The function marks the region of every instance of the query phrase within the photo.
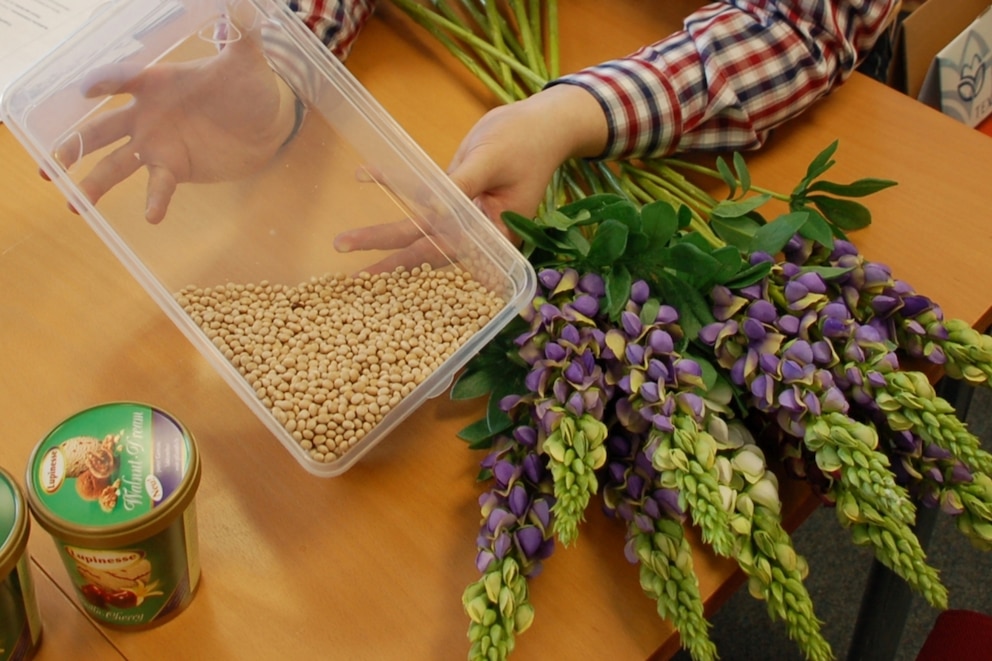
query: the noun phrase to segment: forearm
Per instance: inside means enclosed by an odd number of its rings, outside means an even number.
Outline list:
[[[896,0],[828,0],[737,1],[708,4],[686,19],[684,29],[627,57],[587,69],[554,82],[582,86],[598,100],[610,128],[606,148],[599,156],[620,157],[664,155],[675,151],[745,149],[761,146],[771,129],[798,114],[847,78],[887,25]]]

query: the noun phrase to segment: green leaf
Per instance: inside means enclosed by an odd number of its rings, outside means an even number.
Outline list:
[[[716,167],[723,181],[729,190],[728,195],[728,199],[736,198],[737,184],[736,178],[730,168],[726,163],[722,156],[716,158]]]
[[[555,229],[566,230],[574,226],[580,220],[585,220],[589,215],[587,211],[584,211],[575,217],[571,217],[563,213],[559,210],[554,210],[539,217],[537,225]]]
[[[509,229],[524,240],[539,248],[553,253],[558,251],[559,247],[557,243],[547,236],[543,229],[538,226],[531,220],[520,214],[511,211],[507,211],[502,213],[502,219]]]
[[[626,202],[625,198],[615,194],[600,193],[584,197],[559,207],[558,211],[570,217],[576,217],[581,211],[590,214],[582,219],[586,220],[591,217],[598,217],[603,208],[619,202]]]
[[[766,203],[770,199],[770,195],[766,194],[761,194],[737,201],[722,201],[713,207],[710,213],[711,217],[720,218],[736,218],[745,216]]]
[[[678,209],[678,215],[679,229],[684,229],[692,224],[692,212],[687,205],[681,205]]]
[[[844,230],[856,230],[866,227],[871,224],[871,214],[867,207],[853,200],[841,199],[817,195],[807,197],[809,202],[813,203],[829,222]]]
[[[757,230],[746,252],[763,252],[773,255],[777,254],[799,230],[808,218],[808,212],[793,212],[780,216]]]
[[[489,428],[494,433],[505,430],[512,426],[513,422],[509,415],[500,408],[500,402],[505,396],[517,393],[522,392],[523,388],[522,384],[516,384],[502,383],[495,385],[488,401],[485,420]]]
[[[661,305],[660,300],[654,297],[650,297],[642,306],[639,314],[639,318],[642,323],[646,325],[653,324],[656,318]]]
[[[486,449],[492,445],[492,438],[500,432],[491,429],[487,419],[481,419],[460,430],[457,434],[458,438],[468,443],[470,449]]]
[[[734,246],[724,246],[712,251],[710,254],[720,265],[713,275],[711,284],[716,284],[725,282],[737,274],[745,263],[741,256],[740,251]]]
[[[734,289],[738,289],[758,282],[768,275],[772,269],[773,263],[765,261],[754,264],[741,271],[732,278],[723,284],[728,287]]]
[[[499,372],[492,370],[466,370],[455,381],[449,395],[451,399],[456,401],[474,399],[490,393],[499,378]]]
[[[746,250],[750,243],[756,231],[763,225],[747,216],[732,218],[715,218],[710,221],[710,225],[719,238],[731,245],[741,250]]]
[[[698,277],[704,280],[710,279],[721,267],[721,263],[710,255],[688,241],[677,242],[672,246],[669,255],[669,266],[693,277]]]
[[[838,147],[839,141],[837,139],[817,155],[807,168],[806,175],[797,186],[793,193],[794,195],[804,192],[813,180],[820,176],[836,163],[831,158]]]
[[[641,210],[641,216],[642,232],[648,237],[651,249],[658,249],[667,244],[679,229],[679,220],[675,208],[669,203],[662,201],[654,201],[644,206]]]
[[[656,276],[659,290],[662,299],[677,309],[679,313],[679,323],[682,327],[685,334],[686,341],[694,341],[700,330],[705,325],[715,321],[709,304],[702,294],[693,286],[678,276],[667,272],[658,272]]]
[[[799,231],[800,235],[806,238],[816,242],[828,248],[832,248],[834,236],[831,226],[821,214],[815,210],[807,210],[808,216],[806,223],[802,225]]]
[[[579,228],[573,226],[568,229],[565,235],[565,240],[572,246],[574,253],[586,258],[590,251],[590,243]]]
[[[612,219],[601,222],[592,240],[587,258],[590,264],[595,267],[601,267],[611,265],[625,252],[629,230],[626,224],[618,220]]]
[[[617,319],[629,300],[632,283],[632,275],[624,264],[614,264],[611,270],[604,277],[606,288],[606,302],[607,314],[610,319]]]
[[[815,266],[805,266],[800,269],[801,272],[811,272],[816,273],[822,277],[823,279],[828,281],[844,275],[852,271],[854,267],[837,267]]]
[[[742,193],[747,193],[751,187],[751,178],[750,173],[744,158],[739,152],[734,152],[733,157],[734,166],[741,184]]]
[[[806,190],[812,192],[821,192],[843,197],[863,197],[873,194],[890,187],[897,185],[895,181],[871,178],[863,178],[849,184],[839,184],[827,181],[820,181],[812,183]]]

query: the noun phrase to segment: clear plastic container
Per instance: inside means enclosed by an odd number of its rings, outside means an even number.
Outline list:
[[[4,120],[48,176],[136,278],[305,469],[318,476],[339,476],[427,399],[445,392],[456,372],[529,302],[537,280],[529,264],[283,3],[273,0],[127,0],[107,4],[82,28],[11,84],[0,100]],[[442,294],[398,293],[367,278],[377,298],[356,302],[353,290],[361,273],[393,272],[412,279],[421,263],[432,264],[431,275],[450,274]],[[284,306],[282,322],[239,302],[221,311],[215,292],[243,292],[247,284],[255,303]],[[334,241],[344,231],[368,228],[375,249],[337,250]],[[179,180],[162,221],[149,208],[165,208],[148,197],[153,185],[171,189],[166,170]],[[391,360],[404,363],[399,369],[412,384],[393,390],[385,371]],[[332,310],[304,308],[291,294],[309,290],[309,301],[334,298]],[[425,339],[424,323],[437,333],[459,336],[440,348]],[[350,423],[351,436],[331,442],[327,425]],[[210,302],[212,312],[183,310],[190,300]],[[406,339],[378,334],[389,320]],[[462,318],[465,305],[482,311],[474,323]],[[325,325],[349,317],[340,337]],[[297,349],[292,358],[271,356],[291,344]],[[294,406],[274,404],[279,398],[296,397]],[[360,346],[371,334],[379,349]],[[204,288],[179,298],[186,287]]]

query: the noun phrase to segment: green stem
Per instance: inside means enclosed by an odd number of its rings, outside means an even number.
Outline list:
[[[527,85],[541,89],[547,81],[509,54],[496,48],[461,25],[442,16],[438,12],[431,11],[413,0],[394,0],[394,4],[413,18],[435,36],[443,35],[445,31],[467,44],[477,53],[483,53],[492,57],[498,62],[506,63]]]
[[[548,32],[548,51],[549,55],[548,68],[548,76],[549,80],[554,80],[558,78],[560,74],[560,64],[558,18],[558,5],[557,0],[546,0],[546,8],[547,16],[546,21]]]
[[[532,30],[532,26],[523,3],[524,2],[511,2],[523,45],[526,59],[526,63],[530,70],[534,72],[539,76],[545,72],[544,78],[546,82],[546,73],[544,70],[542,55],[536,50],[538,47],[535,43],[535,39]]]
[[[717,170],[693,163],[672,158],[665,158],[666,162],[670,165],[681,169],[705,175],[722,181],[723,177]],[[779,193],[759,186],[751,185],[749,190],[761,194],[766,194],[775,199],[786,202],[790,201],[790,196],[785,194]],[[742,184],[738,179],[737,184]]]

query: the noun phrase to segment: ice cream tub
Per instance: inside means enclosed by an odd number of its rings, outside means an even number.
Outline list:
[[[202,471],[194,438],[175,417],[151,405],[129,402],[114,402],[86,409],[62,421],[39,442],[29,460],[26,479],[27,503],[36,520],[53,538],[83,608],[96,621],[110,627],[126,629],[145,628],[159,624],[182,611],[191,601],[199,582],[195,496]]]
[[[28,556],[26,550],[29,533],[30,523],[22,491],[9,473],[0,467],[0,661],[21,661],[31,658],[39,645],[41,632],[41,621],[30,572]]]

